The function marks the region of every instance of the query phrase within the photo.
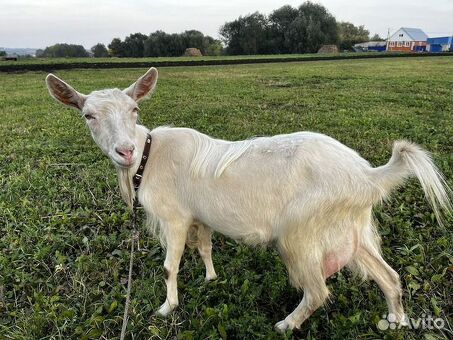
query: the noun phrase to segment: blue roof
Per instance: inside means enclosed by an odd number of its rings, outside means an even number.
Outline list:
[[[425,41],[429,38],[428,37],[421,29],[417,28],[411,28],[404,27],[400,28],[403,29],[413,40],[418,41]]]

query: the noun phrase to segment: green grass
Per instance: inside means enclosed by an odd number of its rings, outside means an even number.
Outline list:
[[[113,167],[93,143],[82,120],[74,110],[64,108],[50,98],[44,84],[45,73],[0,74],[0,322],[0,339],[115,338],[120,334],[127,272],[130,213],[120,199]],[[381,165],[389,159],[393,140],[404,138],[417,142],[433,153],[435,161],[453,187],[453,59],[446,57],[391,59],[212,67],[161,68],[157,90],[151,99],[141,105],[141,122],[150,127],[166,124],[191,127],[216,137],[234,140],[255,136],[309,130],[331,135],[359,152],[374,165]],[[129,330],[137,338],[219,339],[226,336],[231,339],[284,338],[273,331],[273,324],[285,317],[300,301],[302,294],[290,287],[285,269],[274,250],[248,248],[220,235],[215,235],[213,259],[220,279],[204,284],[204,267],[196,252],[186,250],[178,279],[181,307],[168,319],[156,318],[153,313],[165,299],[163,267],[164,251],[143,230],[135,262]],[[417,182],[411,180],[375,211],[383,241],[384,257],[401,275],[404,294],[403,302],[410,317],[417,318],[428,313],[450,322],[444,330],[379,330],[376,324],[387,310],[384,298],[374,282],[363,283],[344,270],[328,281],[333,297],[295,332],[285,336],[324,339],[380,338],[389,339],[451,338],[452,247],[451,216],[443,229],[438,226]],[[109,87],[126,87],[143,73],[143,69],[61,71],[57,74],[82,92]]]

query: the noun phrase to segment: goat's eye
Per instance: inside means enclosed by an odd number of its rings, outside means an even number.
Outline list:
[[[136,107],[131,111],[134,113],[138,113],[139,112],[139,108],[137,107]]]
[[[94,120],[95,118],[93,115],[87,114],[83,116],[88,120]]]

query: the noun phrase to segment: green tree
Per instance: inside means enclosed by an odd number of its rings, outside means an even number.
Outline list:
[[[240,18],[230,22],[225,23],[220,29],[219,32],[222,38],[222,39],[226,46],[226,54],[235,55],[239,54],[243,54],[240,42],[241,36],[241,27],[242,25],[241,20],[241,16]]]
[[[208,51],[211,45],[217,42],[221,43],[209,36],[205,36],[200,32],[195,30],[191,30],[178,34],[168,34],[162,31],[157,31],[150,34],[144,42],[144,56],[150,57],[169,56],[182,56],[184,53],[186,48],[192,47],[197,48],[204,54],[208,54],[212,53],[214,46]]]
[[[315,4],[309,1],[307,1],[300,6],[298,10],[298,15],[289,27],[287,35],[288,35],[288,40],[291,47],[291,53],[310,53],[317,52],[322,45],[327,44],[336,44],[338,41],[338,33],[337,24],[335,18],[330,14],[326,8],[319,4]]]
[[[0,56],[6,56],[7,55],[6,51],[0,51]]]
[[[98,43],[91,48],[91,52],[92,52],[94,57],[97,58],[102,58],[107,57],[109,56],[108,51],[105,45],[101,43]]]
[[[109,55],[113,57],[125,57],[124,47],[125,47],[123,42],[122,42],[120,38],[114,38],[108,46],[109,51]]]
[[[288,6],[284,6],[271,13],[268,18],[257,12],[224,24],[220,30],[220,34],[225,45],[227,54],[253,54],[276,53],[299,53],[316,52],[323,44],[336,44],[338,41],[338,30],[335,18],[321,5],[307,1],[297,9]]]
[[[182,33],[181,37],[182,41],[182,43],[186,49],[191,47],[199,49],[205,55],[205,51],[208,45],[206,45],[205,36],[200,32],[196,30],[190,30]]]
[[[192,47],[199,49],[203,55],[207,55],[213,52],[213,48],[220,45],[221,46],[220,42],[209,36],[206,36],[202,33],[196,30],[184,31],[181,35],[182,43],[184,45],[184,49]],[[213,45],[210,50],[208,53],[208,48]]]
[[[209,45],[208,46],[204,54],[210,56],[218,56],[222,55],[223,51],[223,47],[220,41],[216,40]]]
[[[125,56],[128,57],[144,57],[144,43],[147,39],[149,37],[144,34],[140,33],[134,33],[125,38],[123,45],[123,51]]]
[[[260,54],[269,53],[268,26],[268,21],[266,17],[258,12],[254,13],[243,17],[242,16],[235,20],[224,24],[220,30],[220,34],[227,46],[227,54],[236,54],[240,55],[247,54]]]
[[[380,34],[377,34],[373,35],[370,39],[370,41],[384,41],[386,40],[382,38],[378,35]]]
[[[150,34],[146,41],[145,39],[144,46],[144,56],[146,57],[150,57],[167,56],[167,46],[165,46],[164,41],[165,40],[167,35],[165,32],[161,31],[157,31],[155,32]]]
[[[156,31],[150,35],[144,43],[144,55],[153,57],[166,56],[180,56],[184,53],[185,47],[183,40],[182,34],[168,34],[162,31]]]
[[[292,22],[297,18],[298,14],[298,10],[288,5],[286,5],[274,11],[269,15],[269,19],[270,31],[269,36],[272,53],[291,53],[291,42],[288,36],[288,32]]]
[[[182,56],[184,53],[185,49],[190,46],[185,45],[183,35],[174,33],[175,34],[167,34],[166,40],[167,50],[168,56]]]
[[[353,50],[353,45],[359,43],[369,41],[369,31],[365,29],[364,25],[356,26],[349,22],[340,22],[338,25],[339,36],[340,40],[340,50]]]
[[[88,53],[82,45],[78,45],[61,43],[62,44],[56,44],[45,48],[40,56],[53,58],[60,57],[76,57],[78,58],[83,57],[88,57],[89,55]]]

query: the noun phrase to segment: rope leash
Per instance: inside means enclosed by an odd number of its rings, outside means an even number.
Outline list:
[[[120,340],[124,340],[129,316],[130,299],[132,283],[132,275],[134,255],[134,245],[137,241],[137,250],[139,247],[138,241],[139,235],[137,225],[137,209],[139,205],[137,194],[143,175],[144,171],[149,155],[152,139],[152,138],[149,132],[146,137],[144,148],[139,166],[135,174],[132,179],[134,187],[136,193],[133,204],[132,228],[131,245],[130,257],[129,266],[128,281],[125,305],[124,313],[123,318],[122,329],[120,337]]]
[[[129,317],[128,315],[129,311],[131,290],[132,284],[132,275],[134,255],[134,246],[135,242],[138,242],[139,234],[136,226],[137,220],[137,214],[138,200],[136,199],[134,200],[133,209],[132,230],[131,243],[130,257],[129,266],[128,281],[125,306],[123,317],[122,329],[121,333],[120,340],[124,340]],[[138,249],[138,243],[137,246]]]

